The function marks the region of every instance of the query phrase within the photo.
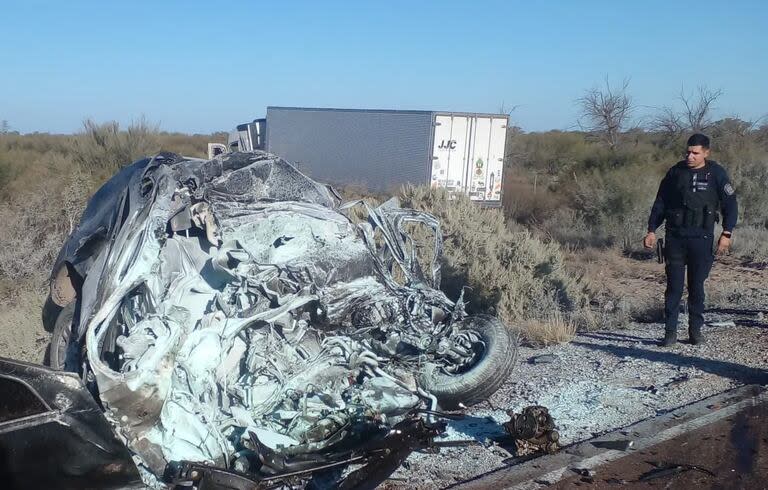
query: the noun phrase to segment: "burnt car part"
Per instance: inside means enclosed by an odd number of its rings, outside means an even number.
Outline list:
[[[559,448],[559,434],[555,429],[555,424],[547,408],[537,405],[526,407],[518,415],[513,411],[509,411],[510,421],[502,424],[509,435],[514,439],[518,456],[530,454],[536,452],[555,453]]]
[[[439,289],[442,242],[438,221],[430,215],[399,207],[395,199],[375,208],[361,201],[342,204],[328,188],[306,177],[288,163],[265,152],[225,154],[209,161],[164,154],[132,164],[106,185],[112,193],[97,192],[59,256],[53,271],[66,267],[79,280],[76,300],[62,309],[54,328],[51,361],[80,374],[105,409],[105,414],[138,458],[147,478],[161,478],[168,466],[187,460],[262,478],[300,470],[285,463],[304,459],[311,468],[349,452],[350,444],[362,445],[370,431],[387,431],[421,409],[431,421],[436,408],[474,404],[492,394],[510,374],[516,360],[517,336],[497,319],[488,315],[466,316],[461,298],[451,302]],[[426,259],[408,230],[418,225],[430,235],[432,255]],[[271,455],[268,460],[253,459],[254,453]]]
[[[129,451],[115,435],[102,411],[77,375],[8,359],[0,358],[0,464],[0,473],[3,488],[15,489],[66,488],[143,488],[141,477]]]

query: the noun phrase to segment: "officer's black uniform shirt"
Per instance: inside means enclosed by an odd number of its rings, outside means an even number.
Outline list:
[[[653,232],[666,220],[667,233],[682,237],[713,236],[715,214],[719,207],[723,217],[722,223],[724,231],[732,232],[737,220],[737,202],[734,188],[724,168],[714,161],[708,160],[702,168],[690,169],[685,161],[679,162],[669,170],[660,185],[648,222],[648,230]],[[695,208],[702,215],[692,216],[690,208]],[[708,212],[712,219],[705,217]]]

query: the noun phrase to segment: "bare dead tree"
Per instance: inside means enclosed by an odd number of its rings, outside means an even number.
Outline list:
[[[672,136],[681,134],[685,129],[685,124],[681,115],[681,114],[670,107],[662,107],[656,115],[651,119],[649,127],[653,130]]]
[[[703,132],[711,125],[711,121],[710,117],[714,102],[723,94],[722,89],[710,89],[705,86],[699,86],[695,95],[687,95],[682,89],[679,97],[685,107],[682,116],[688,125],[688,129],[694,132]]]
[[[520,104],[509,106],[503,100],[499,107],[498,113],[501,114],[506,114],[506,115],[511,117],[511,114],[521,106]]]
[[[622,131],[629,121],[633,108],[632,98],[627,93],[629,80],[625,79],[619,89],[612,88],[607,78],[604,89],[594,88],[587,91],[577,102],[581,109],[581,117],[586,120],[588,124],[579,124],[586,130],[600,135],[607,145],[613,149],[618,144]]]

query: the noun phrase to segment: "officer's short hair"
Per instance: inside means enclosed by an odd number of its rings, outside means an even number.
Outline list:
[[[700,146],[705,149],[710,149],[710,139],[703,134],[698,133],[692,135],[687,142],[687,146]]]

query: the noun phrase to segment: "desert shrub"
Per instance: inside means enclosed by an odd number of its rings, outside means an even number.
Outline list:
[[[586,224],[592,226],[598,236],[604,238],[608,241],[622,246],[639,241],[643,236],[649,211],[654,198],[660,178],[638,164],[623,168],[607,171],[594,170],[574,180],[569,190],[574,208],[579,211]]]
[[[569,247],[576,249],[582,249],[586,247],[605,247],[611,243],[611,239],[603,234],[598,232],[593,225],[588,224],[583,212],[572,208],[562,207],[555,210],[540,224],[539,228],[545,237],[563,245]]]
[[[133,123],[125,131],[121,131],[118,123],[114,121],[99,124],[89,119],[84,122],[84,132],[74,140],[73,157],[76,163],[85,169],[91,172],[100,180],[105,180],[124,165],[145,156],[157,153],[161,149],[157,133],[159,128],[143,119]]]
[[[535,225],[542,222],[556,210],[566,205],[565,196],[553,190],[555,177],[535,174],[523,174],[521,170],[510,170],[505,173],[504,193],[502,198],[504,213],[508,220],[529,225]]]
[[[204,134],[197,134],[191,135],[180,133],[159,132],[154,136],[158,144],[158,148],[165,151],[170,151],[188,157],[207,158],[208,143],[227,143],[227,133],[215,133],[210,135]]]
[[[587,142],[585,133],[554,131],[524,134],[514,131],[510,128],[507,152],[507,159],[516,166],[527,170],[549,175],[557,175],[567,173],[586,159],[592,151],[591,145]]]
[[[69,148],[71,144],[71,138],[58,136],[42,135],[23,136],[17,135],[0,135],[0,198],[7,198],[11,196],[26,192],[44,182],[54,183],[62,174],[66,174],[75,166],[69,154]],[[45,144],[35,144],[30,142],[39,139]]]
[[[0,356],[39,364],[43,361],[45,349],[49,342],[49,334],[40,327],[40,318],[42,306],[45,299],[45,291],[41,288],[17,283],[9,284],[7,287],[0,283]]]
[[[736,189],[739,203],[740,221],[745,224],[761,227],[768,227],[768,195],[765,191],[765,186],[768,181],[768,141],[762,138],[760,132],[751,130],[751,125],[742,121],[731,119],[727,119],[719,122],[713,129],[713,158],[722,163],[728,172]]]
[[[759,227],[749,226],[745,226],[737,228],[732,245],[732,252],[738,257],[752,262],[763,263],[768,263],[768,229]]]
[[[1,146],[5,151],[16,152],[31,155],[39,155],[53,152],[66,153],[70,150],[70,144],[73,136],[67,135],[40,133],[34,133],[25,135],[15,134],[10,134],[0,135]]]
[[[332,186],[333,190],[345,201],[361,200],[365,200],[372,204],[383,202],[392,197],[392,193],[388,193],[380,191],[371,190],[368,186],[361,184],[337,184]]]
[[[6,187],[15,179],[16,175],[16,170],[11,162],[5,154],[0,153],[0,195],[4,195]]]
[[[602,145],[589,133],[556,131],[526,134],[510,127],[506,160],[504,207],[508,219],[531,225],[544,231],[545,235],[566,244],[580,246],[587,244],[586,233],[591,230],[597,246],[607,243],[625,247],[641,238],[651,203],[660,179],[668,168],[681,159],[688,134],[633,130],[622,135],[621,144],[613,148]],[[768,176],[768,125],[757,127],[753,123],[733,118],[726,118],[712,124],[707,130],[713,141],[713,159],[722,162],[730,174],[738,193],[741,223],[759,228],[768,227],[768,193],[763,192]],[[563,226],[569,217],[576,217],[576,230],[572,232]]]
[[[586,304],[586,297],[577,278],[566,270],[562,254],[557,244],[540,240],[527,231],[512,231],[505,223],[502,210],[483,208],[473,203],[465,196],[450,197],[444,190],[424,187],[405,187],[401,192],[401,202],[403,206],[430,212],[440,220],[444,241],[443,288],[450,297],[457,298],[466,285],[465,298],[470,312],[494,312],[509,325],[519,327],[521,321],[536,320],[547,322],[557,310],[567,318]]]
[[[12,198],[0,207],[0,218],[5,224],[5,238],[8,245],[0,251],[0,277],[14,281],[40,284],[46,280],[52,265],[65,239],[77,224],[88,197],[89,180],[85,175],[76,171],[67,177],[55,188],[43,182],[38,188]]]

